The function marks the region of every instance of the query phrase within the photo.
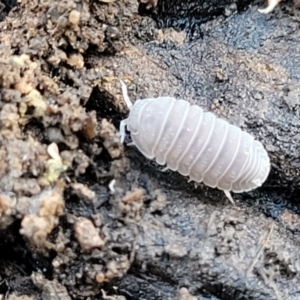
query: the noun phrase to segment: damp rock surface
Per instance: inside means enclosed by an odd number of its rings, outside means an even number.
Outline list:
[[[201,3],[170,1],[165,6],[163,1],[79,1],[65,0],[58,3],[51,1],[20,1],[16,7],[16,2],[2,1],[0,43],[0,215],[0,297],[11,299],[105,299],[113,300],[140,299],[188,300],[208,299],[298,299],[300,277],[299,236],[300,212],[297,195],[299,188],[299,56],[299,11],[290,3],[282,4],[270,15],[259,14],[257,5],[237,1],[205,2]],[[220,191],[191,183],[177,173],[163,171],[155,162],[147,160],[134,148],[119,144],[118,126],[128,113],[121,92],[119,78],[126,82],[131,100],[168,95],[195,103],[249,132],[264,144],[271,157],[272,171],[263,187],[251,192],[234,196],[236,206],[232,205]]]

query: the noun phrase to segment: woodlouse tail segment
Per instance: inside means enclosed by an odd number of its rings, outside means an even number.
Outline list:
[[[265,14],[267,14],[273,11],[277,5],[278,5],[281,0],[268,0],[268,5],[267,7],[262,9],[258,9],[259,12]]]
[[[230,191],[226,190],[224,190],[224,192],[226,196],[233,205],[235,206],[235,203],[230,193]]]
[[[126,104],[129,110],[131,110],[133,104],[132,103],[129,98],[126,84],[121,80],[120,80],[122,91],[123,97]]]

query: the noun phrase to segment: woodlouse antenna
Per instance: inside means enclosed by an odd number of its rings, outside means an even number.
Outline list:
[[[126,104],[129,110],[130,110],[133,104],[132,103],[129,98],[126,84],[121,80],[120,80],[122,91],[123,97]]]

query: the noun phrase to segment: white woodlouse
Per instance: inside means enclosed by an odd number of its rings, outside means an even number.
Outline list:
[[[130,111],[128,118],[121,121],[120,128],[121,142],[124,142],[126,126],[130,133],[133,145],[137,147],[141,153],[149,159],[155,158],[157,163],[161,165],[167,165],[166,169],[176,171],[196,182],[204,182],[207,186],[223,190],[228,198],[233,202],[230,191],[237,193],[246,192],[261,186],[267,178],[270,170],[270,160],[267,152],[259,141],[255,140],[251,135],[246,132],[209,112],[204,112],[198,105],[192,105],[184,100],[177,100],[171,97],[163,97],[138,100],[133,105],[128,97],[126,84],[121,80],[123,96]]]

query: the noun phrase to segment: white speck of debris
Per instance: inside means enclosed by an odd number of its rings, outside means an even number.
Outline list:
[[[281,0],[268,0],[268,6],[266,8],[262,9],[258,9],[259,12],[265,14],[267,14],[273,11],[277,5],[278,5]]]
[[[115,192],[115,186],[114,188],[116,181],[114,178],[109,184],[109,189],[112,194],[116,193]]]

